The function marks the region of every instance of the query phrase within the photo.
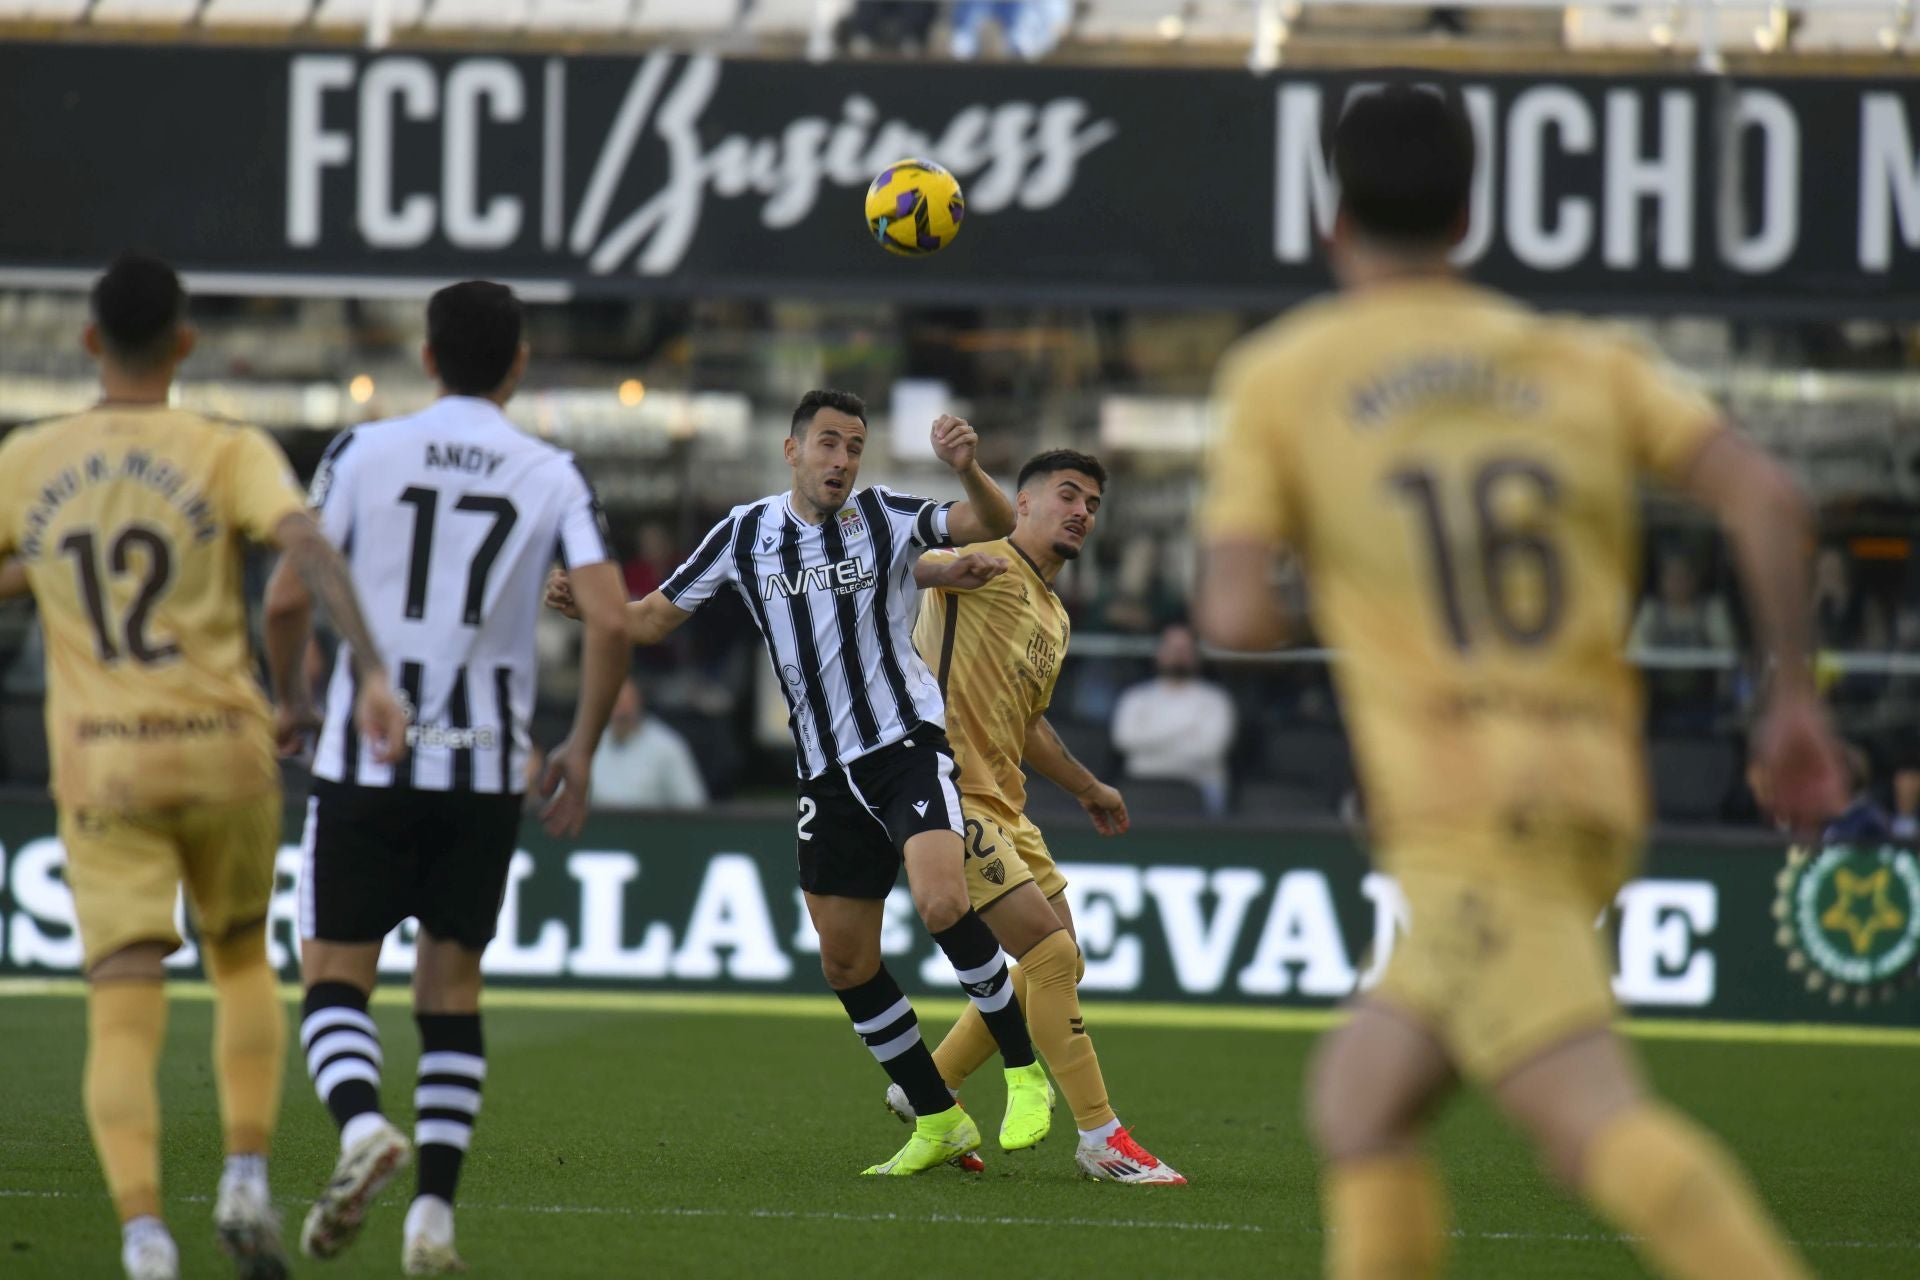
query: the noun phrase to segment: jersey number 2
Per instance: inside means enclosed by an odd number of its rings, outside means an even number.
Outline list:
[[[493,523],[470,565],[463,607],[463,622],[470,627],[481,623],[488,576],[517,520],[517,509],[505,496],[468,495],[461,497],[454,505],[454,510],[490,515]],[[424,617],[440,491],[422,486],[411,486],[401,492],[399,500],[416,508],[404,616],[414,621]]]
[[[1537,525],[1504,518],[1497,508],[1502,492],[1529,492],[1538,510],[1550,512],[1558,506],[1561,490],[1557,478],[1543,465],[1528,459],[1505,457],[1488,461],[1473,474],[1470,488],[1474,515],[1474,538],[1486,613],[1496,632],[1510,644],[1527,648],[1545,643],[1560,623],[1564,605],[1564,578],[1559,549]],[[1440,479],[1427,467],[1406,467],[1387,477],[1393,490],[1415,507],[1421,533],[1426,542],[1441,612],[1453,647],[1463,653],[1471,648],[1480,626],[1470,618],[1449,532],[1448,505]],[[1539,591],[1537,606],[1525,611],[1514,600],[1515,571],[1529,566]]]
[[[99,660],[111,663],[128,654],[141,664],[154,664],[178,656],[179,648],[171,642],[156,643],[149,634],[150,614],[172,580],[172,550],[164,535],[150,527],[136,523],[123,528],[109,545],[107,569],[117,577],[133,572],[135,556],[144,561],[145,577],[132,604],[116,628],[108,618],[108,606],[95,531],[83,528],[68,534],[59,544],[60,550],[74,560],[78,591],[90,621]]]

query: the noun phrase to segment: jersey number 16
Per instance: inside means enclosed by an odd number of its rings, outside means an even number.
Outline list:
[[[1560,551],[1536,521],[1517,521],[1499,510],[1503,492],[1530,495],[1534,509],[1549,513],[1558,508],[1562,488],[1553,473],[1535,460],[1503,456],[1486,462],[1473,472],[1468,486],[1473,513],[1471,541],[1479,573],[1485,620],[1472,616],[1463,593],[1462,574],[1456,562],[1446,485],[1429,467],[1401,467],[1387,478],[1393,491],[1413,506],[1420,534],[1424,538],[1438,602],[1453,648],[1468,652],[1488,624],[1508,644],[1531,648],[1546,643],[1560,624],[1566,597]],[[1538,585],[1537,602],[1528,609],[1514,586],[1524,575]]]

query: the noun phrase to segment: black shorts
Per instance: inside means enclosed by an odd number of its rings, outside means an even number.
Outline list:
[[[522,799],[515,795],[363,787],[315,780],[303,836],[300,923],[303,938],[346,943],[376,943],[408,917],[416,917],[426,933],[482,950],[494,936],[519,831]]]
[[[913,836],[932,831],[964,832],[957,768],[943,730],[923,722],[903,740],[801,784],[798,801],[797,858],[800,887],[810,894],[884,900],[897,880],[904,846]]]

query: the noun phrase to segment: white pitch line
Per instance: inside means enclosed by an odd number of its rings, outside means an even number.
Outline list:
[[[476,1204],[463,1202],[462,1209],[490,1213],[521,1213],[550,1216],[849,1222],[865,1223],[1107,1229],[1255,1234],[1324,1235],[1320,1227],[1275,1228],[1253,1223],[1190,1221],[929,1213],[818,1211],[757,1208]],[[1611,1234],[1504,1231],[1473,1231],[1457,1228],[1447,1233],[1455,1240],[1525,1243],[1633,1244],[1635,1238]],[[1920,1251],[1920,1241],[1796,1240],[1804,1249]],[[105,1199],[90,1193],[0,1188],[0,1198],[75,1199]],[[213,1203],[211,1197],[199,1195],[168,1195],[169,1202],[200,1205]],[[308,1203],[301,1198],[281,1196],[274,1199],[284,1206],[296,1207]]]

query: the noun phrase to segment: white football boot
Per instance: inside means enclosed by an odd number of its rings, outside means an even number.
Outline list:
[[[336,1258],[357,1238],[370,1202],[412,1158],[412,1145],[398,1129],[382,1119],[377,1129],[341,1155],[330,1181],[305,1220],[300,1247],[307,1256],[321,1260]]]
[[[1119,1127],[1103,1141],[1090,1143],[1083,1139],[1076,1152],[1076,1161],[1083,1175],[1091,1179],[1143,1185],[1187,1185],[1185,1177],[1153,1156],[1137,1143],[1124,1127]]]
[[[289,1274],[287,1259],[282,1242],[280,1216],[271,1206],[267,1184],[263,1179],[225,1176],[220,1183],[214,1216],[215,1228],[222,1248],[234,1262],[236,1276],[241,1280],[286,1280]]]

